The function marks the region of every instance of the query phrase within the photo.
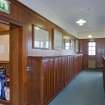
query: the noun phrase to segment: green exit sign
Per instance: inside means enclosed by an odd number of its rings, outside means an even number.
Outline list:
[[[8,0],[0,0],[0,11],[7,13],[10,13],[10,4]]]

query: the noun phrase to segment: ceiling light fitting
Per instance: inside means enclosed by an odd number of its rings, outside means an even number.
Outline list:
[[[86,22],[87,24],[87,21],[82,19],[79,20],[75,22],[80,26],[83,26]]]
[[[40,29],[37,25],[35,28],[36,30],[40,30]]]
[[[91,40],[92,36],[93,35],[88,35],[88,39],[89,37]]]

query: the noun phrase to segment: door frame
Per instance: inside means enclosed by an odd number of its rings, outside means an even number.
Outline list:
[[[21,24],[18,22],[10,18],[9,17],[9,16],[5,14],[0,12],[0,19],[1,23],[2,21],[6,23],[9,23],[10,27],[10,99],[11,97],[9,105],[22,105],[22,99],[25,98],[21,96],[23,96],[22,85],[23,81],[22,76],[23,71],[22,68],[23,68],[22,61],[23,60],[22,57],[23,56],[22,51],[22,45],[23,29],[23,24]],[[5,104],[7,105],[7,103]]]
[[[96,41],[94,40],[88,40],[87,43],[87,51],[88,59],[87,64],[88,62],[87,67],[89,69],[94,69],[92,70],[96,69],[96,55],[88,55],[88,43],[91,42],[95,42],[96,44]],[[89,60],[92,61],[94,61],[94,67],[90,67],[89,64]],[[97,47],[96,46],[96,48],[97,48]]]

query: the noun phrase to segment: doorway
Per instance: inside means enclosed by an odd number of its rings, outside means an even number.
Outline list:
[[[94,41],[89,41],[88,44],[88,68],[91,69],[96,69],[96,42]]]
[[[3,104],[3,102],[8,103],[10,100],[10,66],[9,68],[10,60],[10,32],[9,34],[10,29],[10,25],[6,24],[0,23],[0,100]]]
[[[14,105],[20,105],[20,99],[21,95],[20,97],[21,86],[19,85],[21,80],[21,76],[20,73],[22,69],[22,28],[16,25],[10,23],[4,22],[0,22],[0,104],[7,105],[7,104]]]

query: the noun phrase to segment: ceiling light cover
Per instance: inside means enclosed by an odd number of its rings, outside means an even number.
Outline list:
[[[77,21],[76,22],[79,26],[83,26],[86,22],[87,24],[87,21],[82,19],[80,19]]]
[[[40,29],[37,25],[35,28],[36,30],[40,30]]]
[[[87,37],[91,39],[92,37],[92,35],[90,35]]]

